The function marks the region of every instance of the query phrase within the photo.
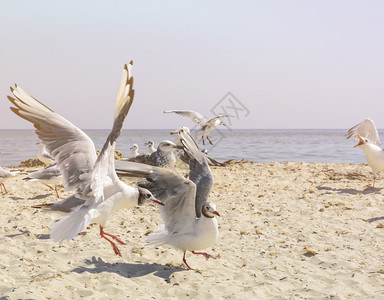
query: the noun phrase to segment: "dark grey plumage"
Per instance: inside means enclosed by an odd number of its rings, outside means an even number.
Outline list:
[[[131,158],[122,159],[122,161],[128,161],[135,162],[161,167],[169,167],[174,168],[176,161],[175,153],[174,155],[173,151],[180,148],[180,146],[178,146],[174,143],[167,140],[159,143],[157,150],[151,154],[142,154],[135,157]]]

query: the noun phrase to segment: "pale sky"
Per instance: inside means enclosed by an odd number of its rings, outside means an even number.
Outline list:
[[[9,111],[10,102],[5,97],[10,94],[9,86],[16,83],[40,101],[82,129],[110,129],[112,124],[114,104],[123,65],[132,59],[134,63],[134,75],[135,99],[124,125],[126,129],[176,128],[182,125],[191,126],[191,122],[179,116],[162,114],[165,109],[186,109],[195,110],[208,117],[213,117],[211,110],[229,91],[249,110],[248,116],[241,115],[232,122],[233,128],[287,129],[296,128],[348,128],[370,116],[379,128],[384,128],[384,1],[326,1],[140,1],[2,1],[0,15],[0,129],[32,129],[31,125]]]

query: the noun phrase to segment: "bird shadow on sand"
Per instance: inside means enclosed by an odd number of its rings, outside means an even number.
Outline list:
[[[29,200],[39,200],[44,199],[51,196],[53,194],[45,194],[43,195],[38,195],[32,198],[27,199]]]
[[[362,190],[359,190],[351,188],[340,188],[342,189],[328,187],[326,186],[317,186],[316,188],[319,190],[327,191],[326,192],[322,194],[330,194],[333,192],[335,192],[341,194],[365,194],[378,193],[384,188],[376,188],[369,186],[368,186]]]
[[[15,201],[20,200],[26,200],[24,198],[18,197],[11,197],[9,198]],[[0,297],[0,299],[1,299],[1,298]]]
[[[367,219],[362,219],[362,220],[367,222],[370,223],[371,223],[384,220],[384,216],[380,216],[382,217],[375,217]]]
[[[12,238],[18,236],[30,234],[30,231],[28,230],[23,230],[19,229],[18,231],[20,232],[16,234],[5,235],[5,237],[9,237]]]
[[[144,263],[140,262],[130,263],[110,263],[104,262],[102,258],[97,258],[93,255],[92,260],[85,260],[85,264],[90,265],[88,266],[94,265],[94,267],[79,267],[72,270],[72,272],[78,273],[80,274],[85,272],[94,273],[102,273],[107,272],[116,274],[127,278],[131,278],[142,277],[151,274],[164,279],[168,284],[170,281],[170,277],[173,273],[177,272],[186,271],[186,269],[172,267],[165,265]]]

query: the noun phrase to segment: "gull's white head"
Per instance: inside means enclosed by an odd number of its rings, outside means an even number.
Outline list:
[[[131,149],[129,150],[134,150],[132,151],[138,150],[138,145],[137,144],[133,144],[133,146],[129,148]]]
[[[182,126],[178,129],[178,130],[170,132],[171,135],[179,134],[178,135],[182,132],[186,132],[190,134],[190,129],[188,127]]]
[[[220,126],[221,125],[226,126],[226,125],[220,118],[216,120],[215,123],[216,126]]]
[[[153,141],[149,141],[144,144],[144,145],[150,147],[154,146],[154,142]]]
[[[170,152],[177,149],[183,149],[183,147],[177,145],[171,141],[167,140],[160,142],[157,149],[164,152]]]
[[[210,202],[206,202],[202,207],[202,213],[205,217],[209,218],[213,218],[216,214],[216,216],[220,216],[220,215],[216,209],[216,205],[215,204]]]

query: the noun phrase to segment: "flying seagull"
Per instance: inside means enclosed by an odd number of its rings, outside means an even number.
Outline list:
[[[53,225],[51,232],[51,238],[55,241],[71,240],[82,231],[84,227],[93,222],[99,223],[100,235],[111,244],[115,254],[122,256],[116,245],[109,237],[121,244],[125,244],[116,236],[105,232],[104,227],[109,216],[118,209],[132,207],[148,201],[158,202],[148,190],[131,187],[120,181],[115,171],[114,156],[115,145],[118,138],[125,118],[131,106],[135,92],[132,87],[133,81],[131,74],[132,60],[129,65],[125,65],[115,105],[114,120],[112,129],[98,157],[93,142],[84,132],[37,100],[32,97],[16,85],[11,90],[15,98],[7,96],[15,107],[10,107],[14,113],[32,123],[38,136],[45,145],[63,176],[63,182],[66,190],[76,190],[74,197],[85,201],[83,205],[77,206],[73,212]]]
[[[213,179],[212,174],[204,155],[198,148],[192,137],[186,131],[180,130],[179,132],[185,150],[190,157],[189,164],[190,170],[188,179],[168,169],[160,168],[131,162],[121,161],[116,162],[116,169],[118,174],[122,176],[128,176],[143,177],[147,180],[137,184],[151,191],[153,195],[162,201],[166,206],[160,207],[160,211],[164,224],[159,227],[159,231],[149,235],[147,239],[148,244],[157,246],[165,244],[168,244],[183,251],[183,261],[188,268],[192,269],[188,264],[185,256],[187,251],[197,254],[203,255],[206,259],[213,257],[209,254],[204,252],[196,252],[196,250],[201,250],[210,247],[215,243],[218,236],[218,224],[215,216],[220,216],[216,209],[215,204],[208,202],[208,197],[213,184]]]
[[[177,114],[188,118],[198,125],[200,125],[200,129],[199,130],[196,134],[197,139],[201,136],[203,145],[205,145],[204,138],[205,136],[212,146],[213,144],[211,141],[208,136],[215,128],[221,125],[226,126],[224,122],[223,123],[222,118],[228,117],[232,117],[233,116],[227,114],[223,115],[219,115],[208,120],[203,116],[197,112],[188,110],[167,110],[163,112],[166,113],[175,113]]]

